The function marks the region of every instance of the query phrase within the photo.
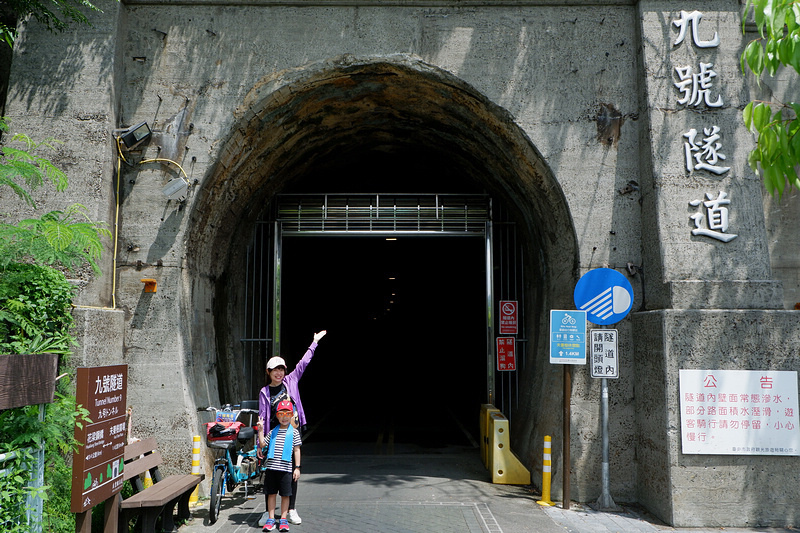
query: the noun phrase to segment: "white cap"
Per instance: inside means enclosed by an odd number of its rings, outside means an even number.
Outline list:
[[[279,366],[287,367],[287,366],[283,358],[277,356],[270,358],[267,364],[267,370],[270,371]]]

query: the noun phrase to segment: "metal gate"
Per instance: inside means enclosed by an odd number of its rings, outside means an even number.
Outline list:
[[[490,346],[488,353],[496,371],[493,392],[490,403],[496,406],[510,421],[519,405],[519,376],[527,364],[527,350],[529,343],[525,313],[528,304],[526,297],[528,293],[525,289],[524,246],[517,238],[517,226],[499,202],[494,205],[493,213],[494,217],[493,230],[487,240],[491,245],[491,260],[495,274],[492,284],[493,305],[491,311],[499,309],[499,302],[507,300],[517,301],[518,317],[518,331],[515,337],[517,366],[516,371],[500,371],[497,367],[497,362],[494,330],[488,335]],[[491,321],[496,327],[499,321],[498,317]]]
[[[247,281],[245,300],[245,334],[243,338],[243,374],[251,377],[251,394],[258,394],[263,371],[258,362],[280,352],[282,241],[284,237],[323,236],[431,236],[484,238],[486,245],[486,340],[487,402],[495,404],[508,415],[517,402],[511,397],[516,388],[516,372],[495,373],[495,307],[500,299],[518,299],[520,308],[524,310],[521,255],[517,254],[515,225],[507,220],[504,211],[493,208],[492,198],[484,195],[410,194],[299,194],[295,195],[278,195],[268,211],[268,219],[259,221],[255,229],[253,241],[247,252]],[[524,316],[519,316],[522,329],[518,338],[518,360],[524,365],[525,355]],[[500,217],[493,223],[493,211]]]

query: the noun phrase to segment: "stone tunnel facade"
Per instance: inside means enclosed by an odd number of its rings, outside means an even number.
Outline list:
[[[311,173],[325,193],[342,191],[341,171],[366,152],[422,162],[446,177],[430,179],[447,192],[484,191],[506,207],[518,224],[530,295],[526,317],[533,363],[519,372],[521,409],[511,422],[514,449],[539,480],[542,436],[552,433],[555,456],[564,448],[561,431],[562,366],[549,363],[548,310],[574,308],[572,292],[581,274],[603,266],[625,273],[634,288],[633,312],[619,323],[621,378],[611,381],[611,491],[616,500],[640,502],[665,522],[680,527],[800,524],[799,456],[766,454],[702,455],[682,452],[679,370],[797,371],[800,334],[796,311],[800,273],[797,267],[797,201],[763,199],[761,182],[748,168],[746,155],[754,142],[739,118],[745,103],[767,91],[782,97],[792,85],[777,79],[755,88],[739,71],[739,53],[754,34],[741,32],[742,5],[736,0],[697,3],[661,1],[521,1],[233,2],[127,0],[91,15],[92,26],[52,35],[31,21],[23,27],[13,53],[6,110],[15,131],[63,140],[54,159],[71,177],[66,197],[43,193],[42,206],[56,208],[76,200],[113,227],[115,238],[104,255],[102,276],[80,273],[76,313],[81,346],[76,358],[83,365],[129,364],[128,396],[139,432],[156,436],[170,466],[187,469],[192,435],[199,431],[198,407],[230,400],[237,358],[243,255],[257,219],[280,192],[301,189]],[[594,501],[601,492],[599,386],[585,365],[572,368],[570,480],[573,500]],[[384,171],[347,184],[348,191],[405,190],[404,181]],[[145,120],[154,134],[149,142],[119,157],[116,135]],[[189,185],[183,199],[168,199],[162,191],[175,178]],[[0,203],[11,216],[26,214],[25,208],[4,197]],[[157,293],[143,293],[143,278],[157,279]],[[562,490],[560,466],[554,467],[554,499]]]

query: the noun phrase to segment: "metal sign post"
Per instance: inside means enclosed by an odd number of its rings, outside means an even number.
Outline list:
[[[608,425],[609,413],[608,402],[609,398],[607,378],[617,378],[619,374],[617,333],[617,329],[592,329],[590,333],[590,357],[591,377],[601,379],[602,460],[602,493],[593,507],[599,510],[612,511],[622,511],[614,502],[610,494],[609,443]]]
[[[555,364],[563,364],[563,425],[562,429],[563,439],[563,458],[562,473],[563,487],[562,508],[568,510],[570,506],[570,471],[571,461],[570,457],[571,381],[571,364],[586,364],[586,311],[562,310],[550,310],[550,363]]]
[[[600,268],[589,271],[578,281],[574,293],[574,300],[576,307],[587,312],[589,322],[603,326],[617,323],[629,313],[633,303],[633,291],[630,283],[624,275],[612,269]],[[609,416],[608,401],[609,395],[607,377],[618,378],[618,362],[617,331],[602,329],[590,331],[591,360],[590,365],[592,378],[601,378],[602,461],[602,492],[596,503],[591,506],[597,510],[610,511],[621,511],[611,497],[609,488],[610,482],[608,421]]]

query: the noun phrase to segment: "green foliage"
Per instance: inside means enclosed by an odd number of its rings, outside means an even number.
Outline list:
[[[40,156],[35,153],[43,148],[55,149],[54,145],[57,141],[50,139],[37,143],[26,135],[17,133],[13,135],[7,146],[3,146],[0,150],[0,186],[8,186],[31,207],[35,207],[35,203],[31,196],[21,182],[30,190],[34,190],[43,184],[46,178],[56,185],[58,191],[62,191],[67,188],[68,182],[66,175],[45,158]],[[7,133],[9,129],[6,119],[0,117],[0,132]],[[9,145],[13,143],[23,144],[25,148],[17,148]]]
[[[0,453],[37,447],[43,443],[45,447],[45,488],[33,490],[29,485],[29,476],[24,463],[31,459],[20,459],[5,466],[13,468],[13,475],[0,478],[0,530],[20,532],[29,530],[23,519],[27,494],[37,491],[44,500],[44,531],[56,533],[72,533],[75,529],[74,517],[70,509],[71,473],[69,459],[75,447],[74,427],[85,422],[89,411],[76,407],[75,397],[57,392],[55,402],[48,405],[44,423],[39,420],[39,406],[30,406],[7,410],[0,413]],[[74,322],[70,312],[74,289],[62,273],[49,267],[27,264],[12,264],[0,273],[0,353],[62,353],[62,370],[66,364],[66,356],[75,342],[69,331]],[[60,385],[61,390],[66,389],[66,385]]]
[[[26,496],[30,493],[36,494],[44,499],[44,532],[72,533],[75,529],[74,517],[70,511],[71,470],[67,462],[78,444],[74,439],[74,426],[88,421],[88,410],[76,406],[74,398],[57,393],[54,403],[48,405],[44,422],[39,420],[39,406],[31,406],[3,411],[0,415],[0,452],[15,450],[27,450],[45,444],[45,486],[36,490],[29,486],[30,478],[25,465],[31,463],[30,453],[24,453],[22,458],[4,465],[12,470],[11,476],[0,477],[0,499],[3,503],[0,513],[0,525],[4,531],[22,532],[28,530],[24,520]]]
[[[64,210],[51,211],[38,218],[24,219],[15,224],[0,223],[0,269],[14,262],[32,261],[47,265],[60,265],[71,269],[86,263],[90,264],[96,273],[101,272],[97,263],[102,251],[102,236],[112,236],[105,223],[92,221],[81,204],[74,204]],[[55,141],[49,140],[39,143],[22,134],[15,134],[9,144],[17,143],[20,147],[6,145],[0,151],[0,189],[4,185],[9,187],[31,207],[35,207],[35,203],[29,192],[50,180],[60,192],[66,189],[68,182],[66,175],[47,159],[37,154],[42,148],[53,149]],[[0,130],[7,131],[7,123],[0,118]]]
[[[18,20],[23,20],[30,16],[51,31],[62,31],[68,28],[71,23],[76,22],[91,25],[84,12],[88,10],[102,11],[92,3],[87,0],[5,0],[4,2],[16,16]],[[16,36],[16,29],[0,24],[0,38],[12,47]]]
[[[45,446],[45,488],[31,489],[25,463],[30,464],[30,455],[5,465],[13,471],[13,475],[0,477],[0,528],[4,531],[21,532],[30,530],[24,521],[26,498],[29,494],[37,494],[44,499],[44,530],[53,533],[72,533],[75,529],[74,517],[70,509],[71,475],[69,461],[75,448],[74,427],[87,421],[88,410],[76,406],[75,397],[57,392],[55,402],[48,405],[44,423],[39,420],[39,406],[27,406],[0,412],[0,453]],[[70,312],[74,289],[62,273],[48,267],[26,264],[13,264],[0,273],[0,353],[59,353],[63,355],[61,369],[65,367],[69,349],[75,342],[69,331],[74,321]],[[66,385],[59,385],[60,390],[67,389]]]
[[[31,464],[32,458],[28,450],[23,450],[18,457],[0,464],[0,468],[7,469],[7,475],[0,476],[0,527],[4,532],[17,533],[25,533],[29,530],[25,519],[25,515],[28,508],[27,497],[37,495],[46,498],[46,492],[43,488],[35,489],[29,485],[30,479],[28,469]]]
[[[76,344],[69,331],[74,322],[70,311],[75,289],[62,273],[48,267],[28,264],[13,264],[0,271],[0,353],[51,353],[68,354],[71,345]]]
[[[100,236],[111,234],[99,224],[87,219],[83,206],[75,205],[63,211],[53,211],[39,218],[26,219],[15,225],[4,223],[0,225],[0,353],[60,353],[62,370],[66,364],[66,357],[75,341],[70,332],[74,321],[70,312],[75,289],[62,273],[45,265],[56,264],[70,266],[87,261],[99,272],[95,261],[101,253]],[[74,397],[58,394],[57,400],[49,406],[45,424],[39,422],[37,405],[0,412],[0,451],[25,448],[44,442],[46,459],[45,482],[51,489],[44,493],[51,496],[44,501],[46,531],[72,533],[75,527],[69,501],[71,472],[67,462],[74,448],[73,433],[77,416],[84,418],[88,411],[76,409]],[[35,143],[28,136],[14,135],[12,142],[22,143],[22,148],[4,146],[0,163],[0,185],[8,185],[24,201],[30,205],[35,204],[27,192],[51,180],[60,191],[67,186],[66,176],[47,160],[33,153],[43,147],[52,149],[52,143]],[[24,485],[27,476],[19,471],[21,463],[0,489],[12,501],[22,501],[31,490]],[[18,514],[15,518],[0,515],[0,529],[15,531],[21,522]],[[3,511],[24,513],[24,504],[4,505]],[[12,262],[24,259],[42,264],[21,264]]]
[[[746,127],[757,135],[757,147],[749,154],[748,161],[750,166],[757,175],[761,175],[769,193],[781,197],[786,189],[800,188],[796,167],[800,164],[800,104],[793,102],[788,103],[755,101],[748,104],[744,109],[743,118]],[[739,60],[744,74],[746,65],[755,75],[759,83],[764,73],[774,76],[780,67],[790,67],[800,74],[800,4],[791,0],[748,0],[745,9],[745,19],[751,9],[760,37],[747,45]]]
[[[79,204],[74,204],[63,211],[52,211],[37,218],[24,219],[16,224],[0,223],[0,268],[14,262],[31,259],[36,262],[51,265],[62,265],[70,269],[88,262],[97,274],[101,272],[97,261],[101,257],[102,247],[100,236],[110,237],[112,233],[105,227],[105,223],[92,221],[86,213],[86,208]]]

